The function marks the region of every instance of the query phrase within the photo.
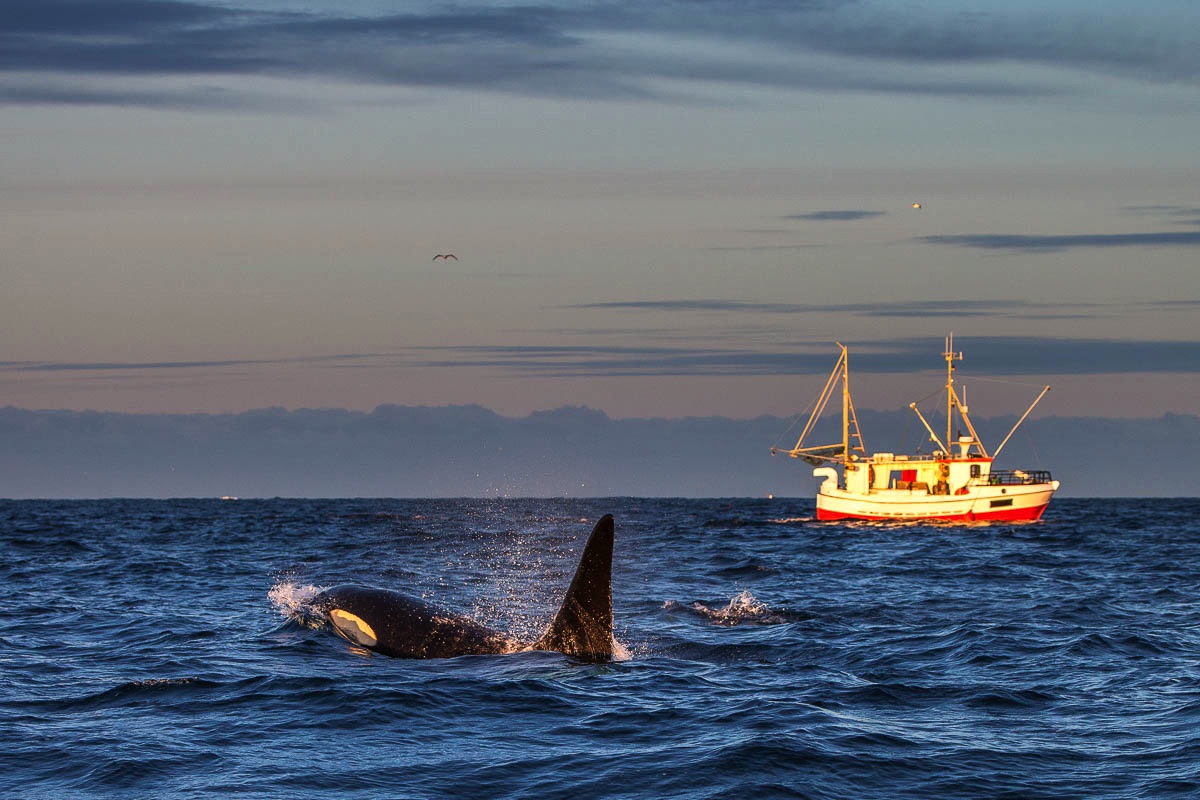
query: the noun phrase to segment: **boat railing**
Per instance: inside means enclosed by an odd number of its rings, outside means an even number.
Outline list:
[[[906,463],[922,463],[934,461],[939,462],[946,460],[944,454],[939,453],[935,454],[910,454],[906,455],[882,454],[877,453],[872,455],[868,460],[872,463],[877,464],[886,464],[900,466]]]
[[[1052,479],[1050,471],[1046,470],[992,470],[987,477],[989,485],[1020,485],[1050,483]]]

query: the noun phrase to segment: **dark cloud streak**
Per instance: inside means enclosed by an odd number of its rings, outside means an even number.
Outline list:
[[[782,218],[789,220],[814,221],[852,221],[871,218],[885,215],[887,212],[868,210],[826,210],[799,214],[787,215]]]
[[[336,364],[362,362],[384,358],[382,354],[337,354],[322,356],[306,356],[278,359],[243,359],[176,361],[122,362],[74,362],[18,361],[0,362],[0,371],[19,372],[130,372],[172,370],[200,370],[217,368],[264,367],[292,364]]]
[[[1177,232],[1041,235],[994,234],[939,235],[922,237],[917,241],[938,245],[951,245],[974,249],[1029,252],[1044,252],[1083,248],[1142,247],[1189,247],[1200,246],[1200,232]]]
[[[700,14],[693,3],[620,4],[591,2],[495,7],[483,5],[437,6],[400,14],[354,15],[332,5],[320,12],[265,11],[199,2],[132,0],[8,0],[0,33],[0,69],[10,71],[0,102],[94,103],[189,107],[191,102],[117,88],[95,90],[79,87],[77,77],[146,78],[177,76],[259,76],[337,79],[379,85],[478,89],[541,96],[604,98],[668,98],[662,80],[695,86],[708,83],[810,90],[942,95],[1032,97],[1058,93],[1008,70],[980,78],[958,73],[878,69],[881,58],[914,66],[1002,62],[1044,64],[1161,80],[1194,81],[1200,73],[1199,47],[1172,46],[1162,38],[1186,37],[1186,26],[1139,38],[1128,36],[1119,23],[1066,16],[1059,19],[1009,12],[1009,17],[953,15],[912,19],[900,9],[877,9],[868,16],[857,3],[832,0],[784,5],[774,2],[706,2]],[[614,48],[608,42],[625,34],[667,40],[719,41],[745,50],[735,57],[731,46],[717,58],[684,48]],[[851,60],[817,70],[805,58],[818,53]],[[39,89],[23,76],[39,73],[64,85]]]
[[[290,366],[365,369],[429,368],[434,369],[481,369],[503,374],[547,378],[575,377],[815,375],[828,372],[835,356],[830,342],[782,342],[778,347],[767,349],[729,346],[675,345],[479,345],[410,347],[384,354],[354,354],[296,357],[287,359],[138,362],[0,362],[0,373],[104,373],[116,381],[145,373],[237,369],[267,369]],[[1200,373],[1200,342],[1189,341],[958,336],[955,348],[969,352],[973,371],[985,375],[1039,375],[1149,373]],[[862,373],[908,373],[938,369],[941,341],[924,336],[882,341],[846,341],[853,354],[854,371]]]
[[[518,345],[430,348],[446,356],[421,362],[425,367],[488,368],[543,377],[720,376],[801,375],[822,374],[831,368],[833,356],[829,349],[814,351],[807,347],[772,351],[690,347],[608,347],[586,346],[527,347]],[[972,365],[983,375],[1041,375],[1147,373],[1200,373],[1200,342],[1081,339],[1029,337],[956,337],[955,348],[970,352]],[[926,338],[908,338],[877,342],[846,342],[853,354],[853,370],[864,373],[910,373],[938,368],[939,342]]]
[[[913,317],[1024,316],[1030,314],[1055,315],[1064,309],[1103,308],[1089,304],[1042,304],[1021,300],[967,300],[880,302],[864,303],[823,304],[768,303],[708,299],[686,300],[650,300],[601,302],[571,305],[566,308],[585,309],[671,312],[736,312],[760,314],[789,314],[812,313],[856,314],[875,317]]]

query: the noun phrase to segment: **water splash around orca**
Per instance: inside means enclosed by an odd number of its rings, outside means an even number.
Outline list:
[[[325,617],[340,636],[355,644],[385,655],[403,658],[447,658],[461,655],[509,653],[530,650],[557,651],[587,662],[605,662],[613,659],[611,575],[614,522],[610,513],[599,520],[592,531],[558,613],[537,642],[523,643],[462,615],[435,607],[421,600],[392,590],[349,584],[331,587],[314,597],[310,605]]]

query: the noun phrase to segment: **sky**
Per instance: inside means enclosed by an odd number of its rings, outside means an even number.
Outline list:
[[[0,406],[146,413],[235,412],[264,407],[371,409],[379,405],[482,405],[508,416],[578,404],[623,417],[790,415],[813,401],[844,342],[859,408],[894,409],[938,387],[944,336],[953,331],[974,414],[1019,413],[1044,383],[1055,386],[1036,414],[1126,417],[1200,413],[1200,5],[1191,0],[924,0],[450,3],[259,0],[5,0],[0,33]]]

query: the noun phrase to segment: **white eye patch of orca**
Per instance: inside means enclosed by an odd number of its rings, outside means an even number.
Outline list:
[[[365,647],[375,647],[378,643],[378,639],[373,629],[361,618],[349,612],[339,609],[332,609],[327,613],[336,631],[350,641]]]

